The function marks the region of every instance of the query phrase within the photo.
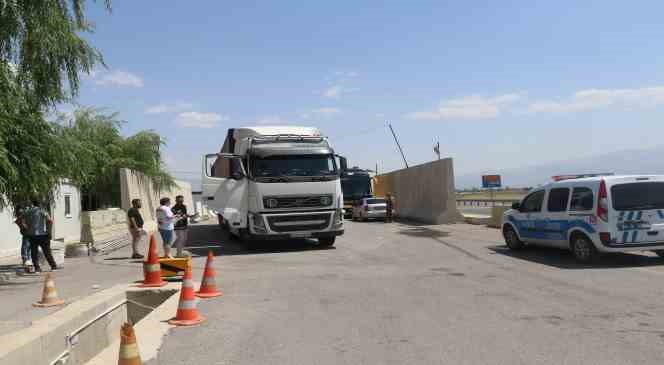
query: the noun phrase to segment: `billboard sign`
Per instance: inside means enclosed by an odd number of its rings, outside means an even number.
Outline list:
[[[502,186],[501,181],[501,176],[499,175],[483,175],[482,178],[482,187],[486,189],[491,188],[499,188]]]

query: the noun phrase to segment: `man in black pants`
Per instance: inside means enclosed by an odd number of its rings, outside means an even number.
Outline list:
[[[33,206],[25,212],[25,219],[27,226],[31,251],[31,256],[35,272],[38,273],[42,271],[39,264],[38,249],[40,246],[42,251],[52,270],[59,269],[52,255],[50,244],[52,233],[53,223],[51,218],[47,211],[41,207],[39,201],[33,200],[32,202]]]

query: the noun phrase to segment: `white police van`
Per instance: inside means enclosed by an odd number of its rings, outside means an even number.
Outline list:
[[[664,258],[664,175],[628,176],[614,176],[610,174],[572,175],[554,177],[554,181],[540,188],[533,189],[520,203],[516,203],[504,214],[502,228],[505,241],[510,249],[520,249],[526,244],[539,245],[570,249],[577,260],[583,262],[590,262],[602,253],[637,251],[652,251]]]

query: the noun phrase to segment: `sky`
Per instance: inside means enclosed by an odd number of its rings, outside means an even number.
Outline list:
[[[199,186],[201,155],[219,151],[228,128],[252,125],[294,125],[317,126],[328,136],[337,153],[347,156],[350,164],[383,172],[403,168],[403,162],[387,125],[392,123],[410,166],[436,159],[432,146],[439,140],[443,157],[453,157],[456,175],[489,173],[498,170],[631,149],[649,148],[664,145],[664,21],[664,2],[658,1],[408,1],[223,1],[170,2],[114,0],[110,15],[99,3],[89,2],[86,10],[96,26],[94,34],[84,36],[104,54],[108,69],[101,68],[86,76],[76,103],[119,113],[126,136],[150,128],[166,138],[165,161],[175,176]]]

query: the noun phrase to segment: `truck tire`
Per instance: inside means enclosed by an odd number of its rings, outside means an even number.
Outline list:
[[[217,214],[218,218],[219,226],[222,230],[226,232],[230,231],[230,228],[227,220],[225,220],[221,214]]]
[[[336,238],[335,236],[331,236],[329,237],[322,237],[318,238],[319,246],[322,247],[331,247],[334,245]]]

